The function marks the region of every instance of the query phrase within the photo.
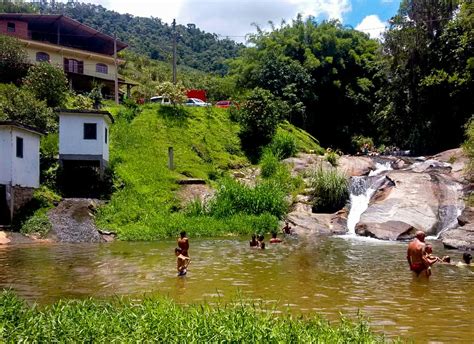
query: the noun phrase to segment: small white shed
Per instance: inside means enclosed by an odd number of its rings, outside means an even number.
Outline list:
[[[114,119],[109,112],[96,110],[60,110],[59,115],[59,159],[62,166],[65,161],[86,162],[97,162],[102,172],[108,164],[109,158],[109,128]]]
[[[39,163],[39,158],[40,136],[43,134],[36,128],[18,123],[14,121],[0,121],[0,225],[8,225],[16,212],[19,209],[32,198],[34,189],[39,187],[40,170]]]

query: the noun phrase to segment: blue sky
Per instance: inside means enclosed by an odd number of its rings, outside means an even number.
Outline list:
[[[150,17],[151,16],[162,19],[165,23],[170,23],[175,18],[179,24],[185,25],[191,23],[208,32],[215,33],[223,37],[228,37],[241,42],[245,42],[245,35],[256,31],[251,23],[256,23],[263,29],[269,28],[268,21],[271,21],[278,25],[283,20],[290,22],[299,12],[305,16],[311,15],[319,19],[338,19],[346,24],[369,34],[373,37],[378,37],[389,19],[397,12],[401,0],[132,0],[87,0],[120,13],[129,13],[136,16]]]

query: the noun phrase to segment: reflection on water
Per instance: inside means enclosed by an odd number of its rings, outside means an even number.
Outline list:
[[[316,238],[311,239],[290,240],[278,245],[271,245],[264,251],[249,249],[247,238],[215,239],[191,239],[190,253],[192,260],[187,277],[177,278],[175,270],[174,241],[148,243],[64,244],[0,247],[0,287],[13,289],[30,302],[50,303],[62,298],[103,297],[123,295],[139,298],[145,295],[166,295],[181,303],[192,303],[204,301],[211,303],[232,300],[239,297],[259,302],[282,311],[323,314],[331,320],[337,320],[340,312],[354,318],[359,310],[368,317],[374,328],[391,336],[401,335],[423,342],[471,342],[474,337],[473,307],[474,303],[474,270],[444,265],[434,266],[431,280],[413,278],[406,264],[406,244],[365,241],[354,238]],[[434,243],[435,252],[439,255],[449,254],[459,261],[460,253],[446,253],[440,244]]]

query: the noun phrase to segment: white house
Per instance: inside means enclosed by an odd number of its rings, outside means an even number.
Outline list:
[[[40,174],[39,161],[39,149],[41,132],[35,128],[12,121],[0,121],[0,225],[9,225],[12,218],[17,211],[32,198],[34,189],[39,187],[39,178]]]
[[[69,162],[83,162],[89,165],[100,167],[101,172],[108,165],[109,157],[109,126],[113,122],[113,118],[110,113],[106,111],[90,110],[60,110],[59,115],[59,156],[60,164],[63,166]]]

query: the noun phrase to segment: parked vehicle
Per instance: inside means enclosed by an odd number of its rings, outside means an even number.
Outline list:
[[[184,105],[189,106],[204,107],[209,106],[212,104],[202,101],[201,99],[195,98],[188,98]]]
[[[221,108],[237,107],[238,109],[238,104],[236,102],[228,100],[224,100],[226,101],[220,101],[216,102],[215,106]]]
[[[171,105],[171,102],[169,98],[162,96],[154,96],[150,98],[150,102],[154,103],[158,103],[164,105]]]

